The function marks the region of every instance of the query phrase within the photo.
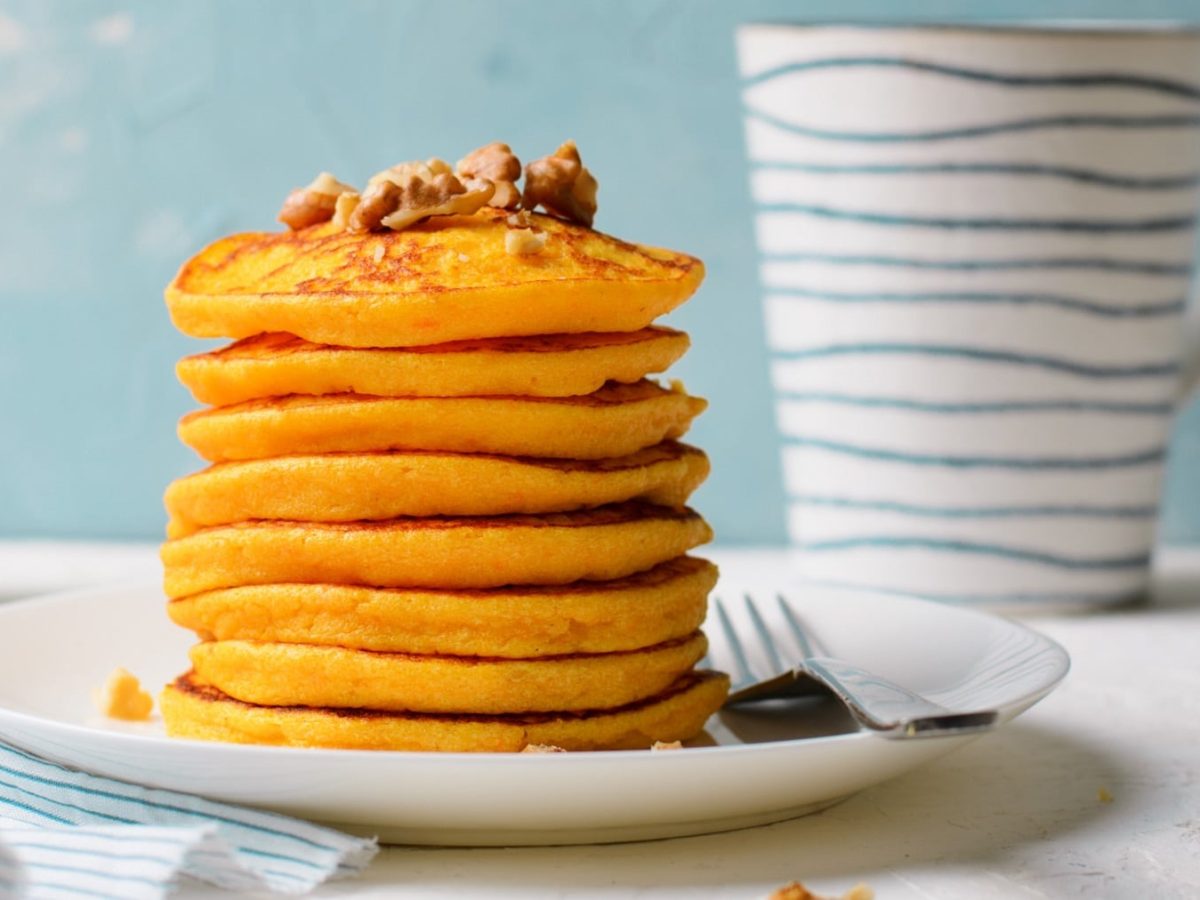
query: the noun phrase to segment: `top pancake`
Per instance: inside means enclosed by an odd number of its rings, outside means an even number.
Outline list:
[[[184,265],[165,293],[173,324],[191,336],[241,338],[264,332],[285,331],[313,342],[351,347],[420,346],[464,339],[562,333],[636,331],[684,302],[697,288],[705,272],[699,259],[670,251],[627,243],[579,225],[536,214],[531,217],[548,238],[544,250],[533,256],[514,256],[505,252],[506,212],[487,208],[473,215],[438,217],[399,232],[352,233],[328,223],[292,232],[238,234],[218,240]]]

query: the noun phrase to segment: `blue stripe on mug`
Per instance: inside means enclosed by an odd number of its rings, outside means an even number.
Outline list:
[[[1196,216],[1192,213],[1140,219],[1041,219],[1009,218],[995,216],[981,217],[929,217],[844,209],[811,204],[783,203],[759,203],[757,207],[762,212],[790,212],[818,218],[891,226],[948,229],[1049,232],[1108,233],[1157,233],[1189,230],[1196,225]]]
[[[988,304],[1053,307],[1091,315],[1113,318],[1145,318],[1181,314],[1185,308],[1186,300],[1181,297],[1158,301],[1135,301],[1131,303],[1107,303],[1059,294],[1043,293],[961,291],[939,292],[848,292],[811,289],[789,285],[775,296],[848,303],[943,303]]]
[[[1149,564],[1151,554],[1143,552],[1120,556],[1080,558],[1004,545],[961,540],[887,535],[872,535],[816,541],[800,541],[798,546],[808,552],[835,552],[865,548],[914,549],[932,550],[947,553],[988,556],[1071,570],[1104,570],[1141,568]]]
[[[861,56],[857,57],[835,57],[789,62],[766,70],[744,79],[744,84],[753,85],[794,73],[839,68],[895,68],[1018,88],[1134,88],[1187,99],[1200,99],[1200,87],[1183,81],[1123,72],[1095,72],[1043,74],[1007,73],[901,57]]]
[[[829,345],[776,354],[776,358],[798,361],[853,355],[908,355],[959,358],[991,363],[1038,367],[1093,379],[1163,377],[1176,377],[1180,371],[1178,362],[1149,362],[1130,365],[1102,365],[1078,362],[1068,359],[980,347],[907,343],[857,343]]]
[[[761,255],[770,261],[809,262],[842,266],[888,267],[948,271],[989,271],[1060,270],[1105,271],[1150,276],[1187,277],[1191,271],[1191,261],[1171,262],[1103,257],[1057,257],[1035,258],[959,259],[939,259],[875,255],[781,252],[766,252]]]
[[[885,164],[833,164],[783,160],[756,160],[756,169],[786,169],[816,174],[925,175],[959,174],[968,175],[1007,175],[1055,178],[1120,189],[1164,191],[1169,190],[1191,189],[1200,184],[1200,173],[1193,172],[1167,175],[1137,175],[1069,166],[1024,162],[956,162]]]
[[[1146,415],[1164,417],[1174,414],[1175,404],[1169,400],[1160,403],[1111,401],[1087,401],[1072,399],[1042,400],[1015,400],[976,402],[944,402],[889,396],[859,395],[825,392],[803,392],[783,390],[777,391],[780,397],[790,402],[813,402],[877,408],[886,408],[955,415],[1007,413],[1053,412],[1101,413],[1119,415]]]
[[[968,139],[998,135],[1047,130],[1090,129],[1132,131],[1189,128],[1200,128],[1200,115],[1182,115],[1119,116],[1115,115],[1074,114],[1034,117],[984,124],[916,132],[859,132],[837,131],[791,123],[755,108],[747,117],[797,136],[833,142],[866,143],[905,143]]]
[[[967,507],[923,505],[886,500],[871,500],[837,496],[800,493],[791,495],[790,500],[796,504],[852,510],[892,513],[924,518],[979,519],[1012,518],[1089,518],[1107,519],[1154,518],[1159,510],[1157,505],[1128,505],[1120,506],[1065,504]]]
[[[787,436],[784,440],[785,446],[815,449],[848,456],[918,466],[929,466],[962,469],[980,469],[984,468],[1035,471],[1100,470],[1158,465],[1165,459],[1166,446],[1160,445],[1133,453],[1108,456],[1041,457],[932,454],[909,452],[805,436]]]

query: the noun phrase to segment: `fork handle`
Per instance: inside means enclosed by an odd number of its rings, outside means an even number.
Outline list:
[[[905,738],[959,734],[985,730],[996,724],[997,713],[993,711],[959,713],[949,710],[903,688],[842,660],[823,656],[808,657],[795,671],[795,676],[806,675],[826,686],[841,700],[860,723],[884,737]]]

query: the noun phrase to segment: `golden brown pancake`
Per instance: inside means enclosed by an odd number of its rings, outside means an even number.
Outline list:
[[[260,705],[325,707],[486,714],[606,709],[625,705],[660,693],[703,658],[708,644],[701,632],[649,648],[603,654],[577,654],[526,659],[419,655],[358,650],[339,647],[242,641],[219,641],[196,644],[189,655],[198,678],[237,700]]]
[[[167,611],[174,622],[197,633],[203,640],[242,640],[323,645],[414,654],[519,658],[584,653],[607,653],[655,645],[691,634],[704,622],[708,594],[717,581],[717,568],[705,560],[684,556],[661,564],[648,571],[609,582],[581,582],[559,586],[497,588],[489,590],[384,589],[344,585],[289,583],[245,586],[215,590],[170,601]]]
[[[213,527],[165,543],[161,548],[166,595],[175,598],[223,587],[290,582],[346,584],[386,587],[489,588],[515,584],[565,584],[579,580],[611,580],[649,569],[711,539],[711,529],[695,512],[632,502],[583,511],[533,516],[410,518],[354,523],[252,522]]]
[[[636,499],[668,506],[681,506],[709,473],[708,459],[699,449],[667,441],[625,457],[603,460],[555,460],[419,451],[293,456],[218,464],[170,484],[164,501],[169,514],[168,537],[181,537],[203,527],[256,519],[279,519],[328,522],[389,519],[401,516],[480,516],[559,512]]]
[[[272,398],[190,413],[179,422],[179,438],[211,462],[262,458],[284,455],[405,449],[580,459],[595,459],[624,456],[667,439],[680,438],[707,403],[678,390],[666,390],[648,380],[630,384],[609,384],[597,392],[580,397],[554,398],[515,397],[385,398],[353,394]]]
[[[518,752],[530,745],[551,745],[574,751],[610,749],[644,749],[659,741],[687,740],[699,734],[709,716],[721,707],[730,683],[725,675],[709,672],[689,672],[659,696],[620,708],[601,712],[530,714],[510,716],[446,715],[259,706],[242,703],[201,682],[190,672],[166,687],[160,697],[160,707],[168,734],[173,737],[266,745],[350,749],[458,752]]]
[[[186,357],[177,364],[176,375],[200,403],[228,405],[263,397],[299,394],[355,393],[382,396],[478,396],[501,395],[557,397],[591,394],[609,381],[632,383],[649,374],[662,372],[686,352],[690,341],[684,333],[659,326],[626,333],[596,333],[483,339],[411,348],[349,348],[315,344],[285,333],[258,334],[213,352]]]
[[[264,332],[284,331],[317,343],[354,347],[411,347],[465,339],[564,333],[637,331],[684,302],[704,278],[702,262],[684,254],[627,243],[584,227],[539,214],[532,217],[547,236],[546,248],[536,255],[516,257],[505,252],[506,212],[487,209],[472,216],[439,217],[400,232],[352,233],[327,223],[293,232],[240,234],[220,239],[185,263],[165,293],[172,320],[182,332],[197,337],[245,337]]]

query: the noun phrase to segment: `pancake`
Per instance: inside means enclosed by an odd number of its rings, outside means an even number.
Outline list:
[[[625,242],[578,225],[535,213],[531,219],[547,236],[545,248],[536,255],[515,257],[507,253],[505,211],[485,209],[471,216],[438,217],[399,232],[353,233],[328,223],[294,231],[242,234],[219,239],[183,265],[165,294],[172,322],[190,336],[242,338],[265,332],[284,331],[317,343],[351,347],[412,347],[465,339],[565,333],[637,331],[682,303],[696,290],[703,277],[703,264],[691,256]]]
[[[681,556],[645,572],[608,582],[579,582],[571,585],[458,591],[405,588],[382,589],[344,585],[292,583],[244,586],[210,591],[170,601],[167,612],[175,623],[196,632],[203,640],[243,640],[337,646],[386,652],[513,658],[622,651],[654,645],[692,634],[704,621],[708,595],[717,582],[717,567],[702,559]]]
[[[583,397],[553,398],[512,397],[386,398],[355,394],[270,398],[190,413],[179,421],[180,439],[210,461],[264,458],[283,455],[404,449],[579,459],[598,459],[628,455],[663,440],[681,437],[707,403],[680,390],[666,390],[648,380],[629,385],[614,383]]]
[[[696,512],[633,502],[584,511],[534,516],[411,518],[352,523],[252,522],[208,528],[161,545],[165,589],[172,598],[228,586],[293,582],[345,584],[387,587],[490,588],[514,584],[554,585],[581,580],[611,580],[649,569],[711,539],[711,529]]]
[[[166,687],[158,700],[168,736],[172,737],[248,744],[347,749],[459,752],[518,752],[530,745],[549,745],[575,751],[610,749],[645,749],[657,742],[685,741],[699,734],[710,715],[719,708],[727,696],[729,681],[723,674],[708,672],[687,673],[662,694],[626,707],[600,712],[505,716],[474,716],[255,706],[242,703],[201,682],[190,672]]]
[[[227,405],[263,397],[293,394],[329,394],[349,392],[381,396],[477,396],[500,395],[559,397],[592,393],[609,381],[630,383],[667,368],[685,353],[690,343],[686,334],[658,326],[627,333],[585,334],[484,339],[410,348],[348,348],[314,344],[285,333],[258,334],[216,351],[183,358],[175,367],[178,378],[200,403]]]
[[[219,641],[196,644],[189,655],[198,678],[236,699],[257,705],[327,707],[484,714],[606,709],[625,705],[660,693],[703,658],[708,644],[701,632],[648,648],[605,654],[577,654],[525,659],[421,655],[358,650],[338,647],[243,641]]]
[[[668,506],[682,506],[708,474],[708,458],[696,448],[668,441],[626,457],[604,460],[570,461],[417,451],[281,457],[219,464],[171,483],[164,499],[169,516],[168,537],[181,537],[203,527],[256,519],[281,519],[328,522],[387,519],[402,516],[481,516],[560,512],[637,499]]]

